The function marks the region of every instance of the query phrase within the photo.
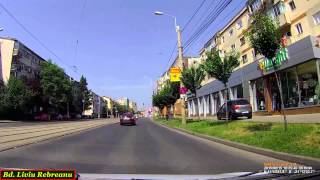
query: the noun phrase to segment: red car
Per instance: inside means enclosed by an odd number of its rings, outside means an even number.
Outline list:
[[[44,113],[41,113],[34,117],[35,120],[48,121],[49,119],[49,115]]]
[[[134,113],[128,112],[123,114],[120,116],[120,125],[128,124],[132,125],[136,125],[136,119],[133,114]]]

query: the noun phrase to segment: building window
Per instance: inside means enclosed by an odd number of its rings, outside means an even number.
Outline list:
[[[242,22],[241,18],[237,23],[237,29],[241,29],[243,25]]]
[[[242,60],[243,64],[247,62],[248,61],[247,56],[246,54],[242,56]]]
[[[296,7],[294,1],[290,1],[292,2],[289,2],[289,5],[292,11],[296,9]]]
[[[276,4],[273,8],[274,13],[275,17],[279,16],[281,13],[279,6],[279,4]]]
[[[320,11],[319,11],[313,15],[313,19],[315,24],[318,25],[320,24]]]
[[[254,59],[258,56],[257,55],[255,49],[252,50],[252,55]]]
[[[317,104],[317,100],[318,98],[315,93],[315,89],[318,83],[318,79],[316,63],[315,61],[311,61],[306,63],[305,63],[298,66],[297,68],[298,80],[299,78],[300,92],[301,106],[304,106],[313,105]]]
[[[242,47],[245,43],[245,37],[244,36],[240,38],[240,44]]]
[[[235,44],[232,44],[231,47],[232,50],[235,50]]]
[[[296,24],[296,27],[298,34],[302,34],[303,32],[302,26],[301,23],[297,23],[299,24]]]
[[[229,36],[232,36],[233,34],[233,29],[230,29],[229,32]]]
[[[258,109],[258,111],[265,110],[266,110],[265,104],[264,89],[264,85],[263,78],[259,78],[259,79],[255,81],[256,89],[255,88],[256,98],[256,102]]]
[[[224,36],[222,36],[221,41],[223,44],[224,42]]]

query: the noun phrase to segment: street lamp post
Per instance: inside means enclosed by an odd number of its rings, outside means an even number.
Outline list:
[[[181,30],[179,26],[177,24],[176,17],[172,15],[164,13],[160,11],[157,11],[153,13],[156,15],[165,15],[174,18],[175,28],[176,32],[177,32],[178,50],[178,63],[181,70],[181,72],[184,68],[183,63],[183,51],[181,35]],[[182,108],[181,112],[182,120],[182,125],[186,125],[185,108],[185,102],[184,98],[180,97],[181,99],[181,104]],[[183,87],[183,84],[181,80],[180,81],[180,88]]]

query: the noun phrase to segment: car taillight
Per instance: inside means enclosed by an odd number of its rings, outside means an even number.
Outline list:
[[[238,105],[232,105],[232,108],[233,110],[240,109],[240,106]]]

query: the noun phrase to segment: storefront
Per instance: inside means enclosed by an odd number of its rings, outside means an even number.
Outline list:
[[[223,84],[216,80],[209,83],[197,90],[197,96],[187,100],[191,104],[198,104],[193,106],[192,115],[200,114],[204,115],[204,111],[209,114],[214,116],[224,101],[227,91],[230,99],[245,98],[251,103],[254,112],[269,112],[267,113],[279,112],[281,105],[280,96],[274,70],[271,66],[267,59],[261,59],[251,63],[244,67],[233,72],[228,83],[228,90],[226,90]],[[276,60],[278,64],[276,73],[280,76],[284,103],[284,107],[289,110],[296,109],[295,113],[307,113],[320,112],[319,94],[316,93],[316,87],[320,85],[320,49],[317,45],[316,38],[311,35],[281,50],[277,55]]]
[[[286,108],[299,108],[306,107],[315,106],[319,104],[318,96],[316,93],[316,88],[319,83],[319,74],[317,66],[318,66],[318,59],[314,59],[292,67],[279,71],[278,74],[281,79],[281,83],[283,96],[284,106]],[[279,111],[281,106],[280,95],[275,75],[274,73],[273,73],[266,76],[253,80],[250,84],[253,93],[255,94],[252,96],[254,103],[254,111],[266,111],[270,112],[275,111]]]

